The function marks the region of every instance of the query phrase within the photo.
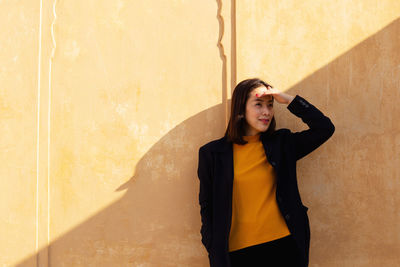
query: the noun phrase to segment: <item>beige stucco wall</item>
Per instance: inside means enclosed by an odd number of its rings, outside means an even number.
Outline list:
[[[321,1],[264,1],[260,0],[232,1],[139,0],[101,1],[26,1],[0,1],[0,63],[0,122],[2,127],[0,173],[0,266],[207,266],[207,256],[200,242],[200,219],[198,203],[197,150],[200,145],[224,134],[231,88],[241,79],[257,76],[290,93],[302,95],[331,117],[336,126],[336,133],[324,146],[299,163],[299,181],[303,202],[308,206],[311,223],[311,266],[395,266],[400,264],[400,197],[397,193],[400,189],[400,127],[396,120],[400,114],[396,101],[400,95],[400,4],[397,0]],[[300,131],[305,126],[282,107],[277,106],[278,126]]]

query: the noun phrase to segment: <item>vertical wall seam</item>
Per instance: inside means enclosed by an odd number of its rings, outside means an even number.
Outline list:
[[[47,150],[48,148],[47,155],[47,240],[48,254],[47,252],[48,258],[48,266],[50,261],[50,247],[49,249],[50,243],[50,200],[51,202],[50,193],[50,168],[51,158],[50,154],[51,136],[51,110],[52,82],[51,77],[52,79],[52,63],[54,58],[55,52],[57,46],[54,33],[54,26],[57,19],[56,8],[57,0],[54,0],[53,5],[53,20],[51,26],[51,35],[53,46],[49,60],[49,77],[48,100],[48,139]]]
[[[36,205],[36,209],[35,232],[35,251],[37,256],[36,261],[36,266],[38,266],[39,235],[38,231],[39,223],[39,160],[40,152],[39,154],[40,126],[40,109],[41,87],[41,67],[42,35],[42,0],[40,0],[39,26],[38,49],[38,72],[37,95],[37,125],[36,148],[36,199],[35,197]]]

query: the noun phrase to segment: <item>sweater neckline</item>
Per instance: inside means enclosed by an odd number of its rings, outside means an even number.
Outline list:
[[[249,136],[243,136],[243,139],[249,143],[253,143],[261,141],[260,140],[260,136],[261,134],[260,133],[255,135]]]

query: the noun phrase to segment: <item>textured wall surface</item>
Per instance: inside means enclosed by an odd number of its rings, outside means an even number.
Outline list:
[[[396,0],[312,1],[213,0],[207,1],[171,0],[65,1],[59,0],[17,1],[0,1],[0,83],[0,122],[2,127],[0,173],[0,266],[208,266],[207,255],[200,242],[200,219],[198,202],[197,151],[200,145],[223,134],[226,125],[228,102],[233,86],[242,79],[257,76],[290,93],[302,95],[331,117],[336,126],[336,133],[326,144],[298,163],[299,180],[303,201],[309,208],[312,240],[310,266],[400,266],[400,195],[400,125],[397,121],[400,111],[396,101],[400,96],[400,2]],[[276,106],[278,126],[295,130],[305,129],[302,123],[281,106]]]
[[[400,266],[400,193],[400,129],[399,121],[400,107],[397,102],[400,96],[400,1],[325,1],[321,0],[307,1],[275,1],[249,0],[237,2],[237,66],[238,80],[251,76],[260,76],[289,93],[303,96],[329,116],[336,126],[336,131],[332,138],[320,148],[298,163],[298,178],[303,202],[309,207],[311,234],[310,266]],[[293,130],[305,129],[303,123],[280,106],[276,113],[278,128],[287,127]]]
[[[36,232],[35,220],[36,216],[36,158],[37,108],[35,99],[37,94],[35,89],[37,85],[37,48],[38,38],[37,25],[39,20],[37,3],[29,1],[21,1],[19,8],[13,1],[1,1],[0,6],[0,23],[1,27],[0,36],[0,117],[1,132],[0,145],[1,150],[0,157],[0,237],[0,266],[7,266],[35,252]]]

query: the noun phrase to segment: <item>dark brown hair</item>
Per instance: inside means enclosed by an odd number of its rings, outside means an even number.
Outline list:
[[[245,144],[248,142],[243,139],[243,137],[245,134],[245,128],[247,124],[245,117],[246,105],[250,92],[255,89],[261,86],[266,86],[264,87],[272,86],[258,78],[253,78],[241,81],[235,88],[233,92],[231,104],[231,113],[229,123],[225,133],[225,135],[229,141],[238,144]],[[270,134],[275,131],[276,124],[274,116],[269,126],[265,133]]]

